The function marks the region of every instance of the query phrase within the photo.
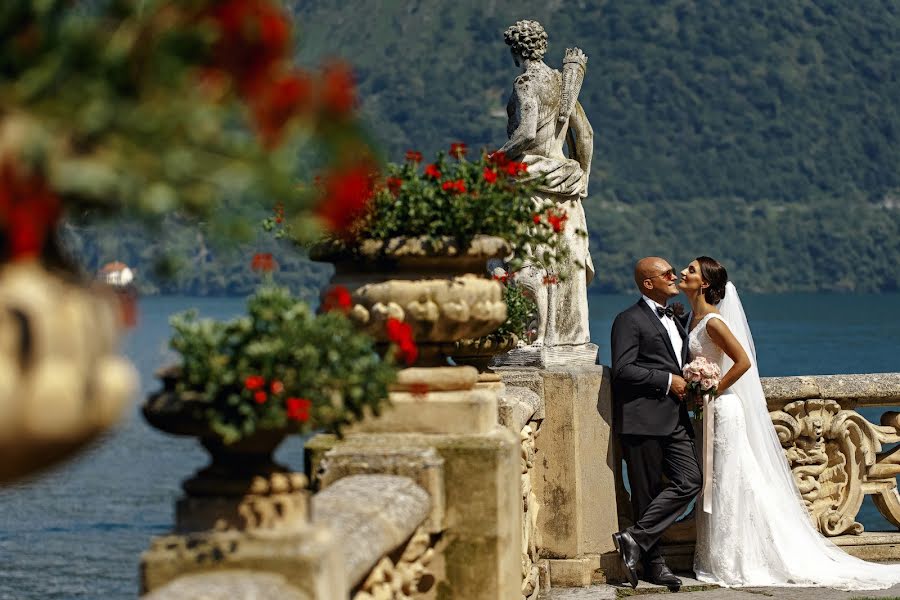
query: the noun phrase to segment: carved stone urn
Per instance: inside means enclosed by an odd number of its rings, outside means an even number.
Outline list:
[[[211,463],[183,482],[184,495],[176,502],[176,524],[173,534],[155,538],[141,560],[141,592],[150,592],[184,575],[214,570],[259,569],[284,576],[290,584],[303,590],[311,584],[310,571],[329,571],[334,589],[343,589],[344,583],[337,550],[328,531],[310,522],[307,477],[276,463],[272,455],[289,432],[281,429],[261,430],[232,444],[226,444],[201,417],[201,399],[196,395],[176,393],[177,370],[171,369],[159,373],[165,385],[162,390],[150,396],[142,408],[143,415],[152,426],[169,434],[196,437],[211,456]]]
[[[121,331],[120,307],[112,292],[104,286],[92,287],[48,269],[36,260],[28,259],[2,265],[0,269],[0,457],[0,486],[69,457],[114,425],[124,411],[137,387],[137,373],[131,364],[118,354],[118,342]]]
[[[288,527],[308,521],[308,502],[305,476],[291,471],[273,460],[273,453],[289,433],[282,429],[263,429],[232,444],[227,444],[199,416],[204,404],[196,394],[176,393],[177,369],[169,369],[160,373],[164,386],[162,390],[150,396],[142,408],[143,415],[150,425],[168,434],[196,437],[210,455],[212,462],[181,484],[186,495],[176,504],[176,532],[186,532],[212,530]]]
[[[349,315],[362,329],[386,345],[389,341],[385,326],[388,319],[393,318],[410,324],[420,354],[414,366],[438,366],[446,364],[446,358],[454,354],[459,340],[481,338],[494,330],[507,319],[501,284],[487,277],[487,261],[509,255],[510,247],[506,241],[497,237],[477,236],[466,248],[461,248],[449,239],[397,238],[385,242],[373,240],[364,241],[353,255],[319,247],[310,254],[314,260],[333,263],[336,269],[331,284],[345,286],[352,294],[352,305]]]

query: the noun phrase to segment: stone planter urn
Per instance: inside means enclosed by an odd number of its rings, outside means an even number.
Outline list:
[[[176,393],[177,370],[171,369],[160,374],[165,386],[162,390],[150,396],[142,408],[143,415],[150,425],[168,434],[195,437],[211,456],[211,462],[181,484],[186,496],[179,500],[176,507],[176,532],[185,532],[232,529],[287,528],[308,521],[308,502],[305,476],[276,463],[273,458],[274,452],[289,433],[284,430],[261,430],[232,444],[227,444],[198,416],[204,404],[197,395]]]
[[[195,394],[179,394],[175,390],[178,374],[177,368],[160,372],[164,385],[162,390],[150,396],[142,408],[142,413],[150,425],[169,434],[196,437],[211,456],[211,463],[183,482],[184,495],[177,501],[175,531],[170,535],[154,538],[141,560],[142,592],[149,592],[166,585],[181,576],[202,572],[239,569],[262,570],[280,575],[291,585],[308,593],[310,598],[339,598],[346,588],[339,552],[327,530],[310,522],[307,477],[274,462],[273,454],[289,432],[281,429],[261,430],[232,444],[226,444],[201,417],[201,398]]]
[[[356,254],[340,253],[325,247],[316,248],[310,255],[314,260],[333,263],[336,269],[331,284],[345,286],[352,294],[352,305],[349,315],[362,329],[384,344],[389,342],[385,329],[386,320],[393,318],[410,324],[419,350],[419,357],[414,366],[425,367],[446,365],[448,356],[461,355],[457,341],[478,339],[493,331],[507,319],[501,284],[487,277],[487,261],[509,255],[510,247],[506,241],[497,237],[477,236],[467,248],[460,248],[453,241],[416,238],[396,238],[385,242],[370,240],[362,243]]]
[[[29,259],[5,264],[0,267],[0,457],[0,485],[11,482],[70,457],[113,426],[124,411],[137,387],[138,376],[132,365],[118,353],[118,342],[122,327],[119,302],[106,286],[90,286],[73,277],[49,270],[38,261]]]

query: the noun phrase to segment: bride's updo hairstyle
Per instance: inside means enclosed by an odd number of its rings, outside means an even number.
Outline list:
[[[728,279],[727,271],[723,265],[711,257],[705,256],[700,256],[695,259],[699,263],[702,277],[709,285],[704,291],[705,300],[712,305],[716,305],[724,298]]]

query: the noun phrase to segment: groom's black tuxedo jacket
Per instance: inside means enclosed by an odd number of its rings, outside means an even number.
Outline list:
[[[666,436],[672,433],[680,421],[684,425],[689,435],[693,437],[693,429],[684,403],[671,393],[666,393],[669,374],[680,375],[681,371],[668,333],[660,320],[647,303],[641,298],[638,302],[618,315],[613,323],[611,335],[612,363],[612,380],[614,400],[614,429],[619,434],[658,436]],[[677,328],[683,340],[682,364],[688,363],[688,346],[686,333],[680,321],[675,319]]]

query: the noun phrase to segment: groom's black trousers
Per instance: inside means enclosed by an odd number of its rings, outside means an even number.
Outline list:
[[[691,501],[701,491],[702,479],[694,440],[689,436],[683,424],[679,423],[673,433],[667,436],[620,435],[624,459],[627,466],[635,524],[626,530],[642,548],[644,564],[662,561],[658,546],[658,542],[663,533],[684,511]],[[664,485],[663,474],[669,482]]]

